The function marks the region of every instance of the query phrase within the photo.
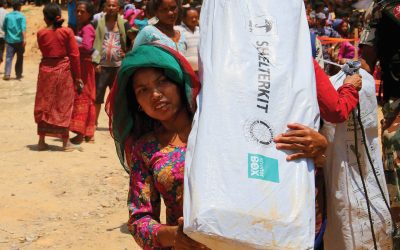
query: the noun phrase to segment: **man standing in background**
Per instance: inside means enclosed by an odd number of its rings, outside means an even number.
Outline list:
[[[131,27],[127,21],[123,19],[123,17],[119,15],[120,6],[118,0],[107,0],[105,8],[106,12],[96,23],[96,35],[93,47],[95,51],[92,56],[93,62],[96,66],[96,98],[95,102],[96,108],[96,125],[104,98],[107,87],[111,88],[122,61],[130,47],[130,43],[133,38]]]
[[[23,66],[23,55],[25,50],[26,40],[26,19],[24,15],[20,12],[21,8],[21,2],[18,0],[14,0],[12,4],[13,11],[7,14],[4,20],[3,27],[5,34],[5,42],[7,43],[6,50],[6,56],[5,71],[3,79],[8,81],[10,78],[12,62],[14,55],[17,54],[17,58],[15,66],[16,76],[17,81],[22,78]]]
[[[7,12],[4,8],[5,4],[5,0],[0,0],[0,66],[3,61],[3,57],[5,46],[5,41],[4,36],[5,36],[3,28],[3,24],[5,17],[7,13]]]

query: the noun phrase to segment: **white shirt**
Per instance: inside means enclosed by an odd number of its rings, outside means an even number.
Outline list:
[[[3,28],[3,24],[5,17],[8,12],[2,7],[0,7],[0,38],[4,38],[5,34]]]
[[[191,65],[193,69],[193,70],[197,71],[198,69],[198,46],[200,35],[199,31],[199,27],[196,27],[194,32],[187,27],[183,22],[182,24],[176,27],[180,32],[184,33],[184,34],[186,38],[187,50],[185,54],[185,57]]]

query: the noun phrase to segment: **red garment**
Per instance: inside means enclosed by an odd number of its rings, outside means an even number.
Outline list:
[[[42,29],[37,34],[37,41],[43,57],[39,67],[39,71],[36,94],[34,112],[35,121],[38,125],[38,134],[43,135],[68,138],[68,129],[70,124],[74,99],[74,82],[71,72],[76,78],[80,78],[80,72],[79,51],[72,31],[68,28],[59,28],[55,30],[49,29]]]
[[[62,27],[57,29],[44,29],[40,30],[37,34],[37,38],[38,44],[42,54],[42,58],[58,58],[69,57],[71,66],[71,70],[73,78],[77,79],[81,78],[81,72],[80,65],[79,61],[80,57],[78,46],[74,36],[73,32],[70,28]]]
[[[358,102],[359,98],[358,91],[352,86],[348,84],[345,84],[336,90],[333,86],[328,77],[315,60],[313,60],[316,79],[317,95],[318,102],[320,110],[321,117],[325,120],[332,123],[339,123],[343,122],[347,120],[350,113],[356,106]]]
[[[39,135],[43,135],[59,137],[65,137],[67,131],[70,124],[74,99],[74,86],[70,70],[69,58],[58,58],[50,59],[43,58],[40,64],[35,102],[34,113],[35,121],[38,125],[38,131]],[[65,129],[57,134],[53,128],[53,126],[58,127],[57,132],[61,128]]]
[[[79,46],[81,67],[82,71],[81,74],[84,85],[83,92],[79,95],[76,91],[75,96],[74,107],[71,121],[70,130],[88,137],[94,137],[96,117],[95,104],[95,96],[96,92],[95,79],[95,72],[91,57],[95,35],[95,30],[91,24],[87,24],[78,32],[78,36],[82,38],[82,42]]]

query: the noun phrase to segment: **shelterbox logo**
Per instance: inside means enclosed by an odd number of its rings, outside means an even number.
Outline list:
[[[278,183],[280,182],[279,179],[278,160],[266,157],[261,155],[255,154],[248,154],[248,178],[254,179],[258,179]]]

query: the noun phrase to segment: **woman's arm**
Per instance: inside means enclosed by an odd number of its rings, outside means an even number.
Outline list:
[[[313,60],[316,79],[317,95],[318,105],[319,103],[321,117],[325,120],[332,123],[340,123],[346,121],[348,117],[351,112],[356,106],[358,102],[359,95],[357,89],[361,89],[361,79],[360,75],[355,75],[347,77],[346,78],[343,85],[337,91],[333,86],[328,77],[315,60]]]
[[[155,188],[152,174],[149,170],[144,161],[141,154],[142,147],[135,145],[132,155],[132,159],[133,165],[130,174],[130,181],[128,197],[128,203],[129,215],[128,228],[138,245],[145,249],[148,249],[162,246],[158,239],[158,233],[162,226],[160,222],[160,209],[161,201],[159,192]]]
[[[93,50],[93,46],[95,38],[95,32],[94,27],[90,24],[85,26],[82,28],[82,42],[83,43],[79,44],[79,49],[81,53],[90,54],[91,54]]]
[[[151,42],[151,26],[147,26],[140,31],[139,32],[136,37],[134,41],[133,48],[137,48],[136,47],[146,43]]]
[[[183,218],[179,218],[178,222],[178,226],[169,226],[160,223],[160,206],[161,202],[159,193],[154,186],[153,177],[151,173],[141,157],[141,147],[136,145],[132,154],[132,158],[133,166],[130,175],[130,184],[128,198],[129,215],[128,228],[138,244],[140,246],[145,249],[172,247],[177,250],[185,250],[206,249],[204,246],[194,241],[183,233]]]

